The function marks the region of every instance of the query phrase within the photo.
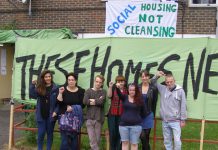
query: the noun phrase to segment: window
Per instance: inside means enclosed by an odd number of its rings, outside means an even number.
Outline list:
[[[189,7],[218,7],[218,0],[189,0]]]

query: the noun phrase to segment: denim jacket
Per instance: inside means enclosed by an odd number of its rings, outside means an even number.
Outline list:
[[[52,117],[53,112],[57,112],[55,113],[58,114],[59,108],[58,106],[57,108],[57,104],[56,100],[58,92],[58,86],[53,83],[51,92],[50,97],[50,108],[49,117],[50,121],[56,121],[57,119],[57,117]],[[41,110],[39,101],[42,99],[42,95],[41,97],[37,92],[34,84],[31,84],[29,88],[29,97],[37,100],[36,109],[36,121],[42,121],[44,120],[41,115]]]

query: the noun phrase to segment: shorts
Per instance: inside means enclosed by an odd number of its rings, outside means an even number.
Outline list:
[[[139,138],[142,131],[142,127],[140,125],[137,125],[133,126],[119,126],[119,130],[121,139],[122,142],[127,141],[128,141],[132,144],[138,144],[139,142]]]

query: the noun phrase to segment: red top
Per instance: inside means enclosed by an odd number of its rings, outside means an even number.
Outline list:
[[[123,112],[123,107],[121,98],[120,100],[116,90],[113,90],[115,91],[111,91],[113,92],[113,96],[111,100],[110,113],[112,115],[120,116]],[[125,95],[127,95],[127,91],[125,88],[121,93]]]

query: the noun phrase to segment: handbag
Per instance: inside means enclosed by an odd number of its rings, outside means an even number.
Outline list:
[[[82,109],[80,105],[73,105],[72,108],[73,108],[72,112],[65,112],[65,114],[62,114],[60,117],[58,123],[59,121],[59,129],[63,131],[74,132],[75,132],[79,133],[82,125],[83,121]]]

